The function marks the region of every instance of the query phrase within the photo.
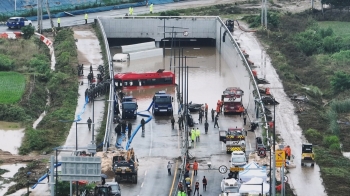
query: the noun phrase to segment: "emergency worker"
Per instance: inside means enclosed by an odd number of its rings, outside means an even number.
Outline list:
[[[189,176],[185,178],[186,187],[188,187],[189,184],[190,186],[191,182],[191,178]]]
[[[86,12],[84,16],[85,21],[85,25],[86,23],[87,25],[88,15]]]
[[[199,196],[199,183],[197,179],[197,182],[195,184],[195,190],[193,195],[195,195],[197,191],[197,195],[198,196]]]
[[[202,109],[200,109],[199,114],[199,120],[198,118],[200,124],[201,122],[202,124],[203,113]]]
[[[153,3],[152,2],[150,6],[149,7],[151,15],[153,12]]]
[[[242,114],[244,111],[245,110],[243,105],[242,104],[239,108],[240,118],[242,115]]]
[[[178,122],[179,126],[179,130],[182,130],[183,125],[183,121],[182,116],[179,116]]]
[[[266,96],[267,95],[271,95],[270,90],[270,88],[266,88],[265,91]]]
[[[88,121],[87,119],[88,127],[89,131],[91,131],[91,127],[92,121],[90,117],[89,117]]]
[[[219,118],[218,114],[217,114],[214,121],[214,128],[216,128],[216,125],[219,129],[218,120],[218,116]]]
[[[198,166],[198,162],[195,160],[193,164],[194,175],[197,176]]]
[[[215,112],[213,108],[212,107],[211,114],[212,120],[214,123],[214,118]]]
[[[133,15],[132,14],[132,9],[133,8],[129,7],[129,16]]]
[[[171,118],[172,129],[174,129],[174,126],[175,120],[173,116]]]
[[[182,182],[179,182],[178,186],[178,190],[180,190],[181,196],[183,194],[181,192],[183,192],[183,186]]]
[[[244,110],[243,115],[244,125],[246,125],[246,112]]]
[[[196,142],[199,142],[200,140],[200,131],[198,127],[197,126],[196,133]]]
[[[203,190],[206,191],[207,181],[206,177],[204,176],[202,180],[203,186]]]
[[[132,125],[131,122],[128,122],[128,138],[131,138]]]
[[[190,168],[190,163],[188,161],[186,164],[186,171],[189,172]]]
[[[142,118],[141,123],[142,128],[142,132],[146,131],[145,130],[145,122],[144,118]]]
[[[132,6],[131,9],[131,15],[133,15],[134,8]]]
[[[256,70],[252,70],[252,73],[255,78],[257,78],[257,71]]]
[[[290,160],[291,154],[291,149],[289,145],[287,145],[284,149],[286,158],[285,156],[285,158],[289,160]]]
[[[209,125],[207,121],[207,119],[204,124],[205,130],[206,135],[207,134]]]
[[[191,132],[191,136],[192,144],[196,139],[196,132],[193,128]]]
[[[57,19],[58,28],[60,28],[60,25],[61,21],[59,17]]]
[[[221,105],[221,101],[219,100],[218,99],[216,110],[217,114],[221,113],[220,112]]]
[[[192,188],[191,190],[191,185],[188,185],[187,188],[187,195],[190,196],[191,196]]]

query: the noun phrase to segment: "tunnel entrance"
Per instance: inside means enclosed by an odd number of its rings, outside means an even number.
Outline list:
[[[174,38],[173,45],[175,47],[215,47],[216,43],[215,39],[209,38]],[[108,38],[108,42],[110,47],[116,47],[126,45],[138,44],[141,43],[155,41],[154,39],[150,38]],[[160,41],[159,45],[160,49],[162,47],[171,47],[172,42],[172,38],[170,36],[169,38],[165,38]]]

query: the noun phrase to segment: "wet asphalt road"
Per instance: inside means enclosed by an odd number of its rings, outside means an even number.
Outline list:
[[[271,94],[275,96],[276,99],[280,104],[276,106],[276,134],[280,134],[283,139],[283,144],[291,146],[292,153],[295,157],[294,162],[297,168],[291,168],[288,175],[289,179],[289,183],[298,196],[316,195],[320,196],[327,195],[324,191],[324,187],[322,185],[322,180],[319,173],[320,169],[317,163],[314,168],[309,166],[301,167],[301,149],[302,143],[308,143],[302,134],[302,130],[298,125],[298,118],[294,112],[295,109],[291,102],[290,98],[285,93],[281,82],[275,70],[272,66],[270,60],[266,55],[252,33],[245,33],[236,28],[235,35],[240,43],[242,48],[250,55],[249,59],[253,61],[257,67],[258,77],[267,79],[270,83],[264,87],[270,87]],[[273,113],[273,106],[268,106],[268,107]],[[306,190],[305,187],[309,187]]]
[[[178,158],[181,154],[181,135],[176,124],[174,131],[171,128],[170,117],[159,117],[157,116],[146,125],[146,132],[145,137],[142,137],[140,132],[136,135],[131,145],[134,148],[140,163],[138,184],[121,184],[123,193],[130,195],[169,195],[172,186],[173,176],[168,176],[166,166],[168,161],[174,162],[172,174],[181,163]],[[189,101],[193,101],[193,103],[208,103],[210,109],[215,108],[217,100],[220,99],[222,92],[226,87],[239,86],[245,91],[243,102],[246,107],[251,118],[253,118],[254,106],[253,99],[250,92],[249,79],[247,76],[241,74],[245,68],[235,63],[231,67],[224,62],[214,48],[204,48],[199,49],[185,48],[184,53],[188,56],[196,56],[199,58],[187,60],[187,65],[192,66],[199,66],[199,69],[191,69],[189,72]],[[217,169],[221,165],[229,166],[229,157],[231,156],[226,154],[225,148],[219,140],[218,128],[213,128],[213,123],[209,113],[209,133],[204,135],[204,124],[200,124],[194,125],[201,130],[201,141],[194,144],[189,153],[195,158],[191,162],[195,159],[199,162],[199,175],[192,178],[201,181],[204,175],[209,179],[208,190],[202,195],[216,195],[220,193],[220,183],[223,177],[217,170],[208,170],[207,163],[211,161],[212,167]],[[171,53],[167,49],[163,64],[163,57],[157,58],[145,59],[116,64],[115,71],[124,72],[135,71],[133,72],[151,71],[155,71],[162,68],[169,70],[170,58],[166,57]],[[150,104],[153,96],[156,91],[163,90],[174,96],[175,87],[171,86],[148,89],[134,90],[125,90],[127,95],[132,95],[138,99],[139,111],[146,110]],[[227,116],[220,115],[219,121],[220,129],[224,130],[230,127],[243,127],[243,119],[237,115]],[[249,133],[247,146],[249,152],[254,145],[255,137],[253,133]],[[139,116],[136,120],[132,120],[134,129],[141,119],[143,118]],[[173,103],[176,111],[177,111],[176,95]],[[198,121],[198,114],[193,114],[194,121]],[[117,50],[111,48],[111,54],[114,55]],[[233,56],[233,61],[241,61]],[[174,183],[174,191],[178,183]],[[176,76],[179,70],[175,70]],[[178,118],[175,112],[175,119]],[[124,147],[126,142],[122,142]]]

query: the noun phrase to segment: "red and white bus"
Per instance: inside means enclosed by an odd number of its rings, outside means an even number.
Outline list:
[[[152,72],[138,73],[133,72],[123,73],[119,73],[114,75],[114,79],[116,88],[132,88],[145,87],[154,86],[171,85],[175,85],[175,75],[173,72],[169,71],[164,71],[164,69],[160,69],[156,72]]]

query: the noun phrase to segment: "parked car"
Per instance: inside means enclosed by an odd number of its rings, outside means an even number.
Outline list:
[[[120,186],[118,182],[106,182],[106,185],[109,185],[112,189],[111,193],[112,193],[113,196],[121,196],[121,190]]]
[[[12,17],[7,20],[7,24],[8,28],[15,28],[19,29],[25,26],[32,26],[32,21],[27,19],[24,17]]]

